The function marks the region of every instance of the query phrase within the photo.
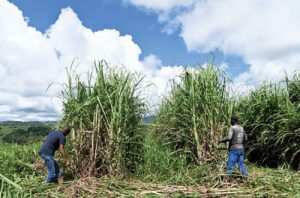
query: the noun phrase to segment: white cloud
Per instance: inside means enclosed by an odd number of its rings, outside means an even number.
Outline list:
[[[121,0],[125,3],[133,4],[134,5],[146,11],[152,11],[158,14],[158,21],[163,23],[164,22],[168,21],[168,24],[164,27],[162,31],[165,33],[169,34],[173,33],[175,28],[176,29],[179,25],[178,21],[173,20],[169,20],[173,17],[171,16],[176,16],[176,14],[181,13],[187,10],[190,10],[198,0]]]
[[[46,35],[49,37],[50,42],[55,49],[61,54],[60,60],[63,61],[70,62],[70,57],[76,56],[85,61],[92,62],[99,58],[107,60],[114,65],[118,65],[122,64],[127,65],[130,69],[137,70],[141,70],[141,64],[139,60],[139,56],[141,53],[139,46],[132,41],[132,37],[128,35],[121,36],[117,30],[111,29],[107,29],[95,32],[83,26],[76,14],[69,8],[63,9],[57,21],[51,26]]]
[[[202,0],[194,1],[193,7],[187,10],[180,12],[173,10],[173,18],[169,18],[166,24],[167,32],[174,32],[174,28],[180,28],[181,35],[189,51],[196,51],[200,53],[208,52],[217,48],[226,54],[236,55],[242,57],[245,62],[250,65],[250,70],[234,80],[238,83],[250,82],[255,84],[264,80],[277,80],[283,77],[283,70],[286,70],[288,74],[292,74],[296,70],[300,69],[300,5],[300,1],[296,0],[281,1],[275,0],[259,1],[261,0],[229,0],[225,1],[219,0],[210,1]],[[151,1],[143,1],[145,7],[151,10],[155,9],[156,12],[162,12],[161,10],[172,12],[172,6],[151,6]],[[176,4],[184,8],[186,6],[182,4],[175,1],[168,1],[169,5]],[[141,6],[140,4],[132,0],[131,3]]]
[[[173,9],[192,6],[191,5],[198,0],[122,0],[125,2],[129,2],[135,5],[143,8],[152,10],[158,12],[167,12]]]
[[[142,63],[144,69],[142,73],[145,75],[145,85],[149,84],[153,85],[148,87],[144,90],[144,94],[146,99],[150,104],[149,114],[154,114],[163,98],[165,96],[169,93],[171,86],[171,82],[170,80],[174,79],[178,79],[180,75],[184,68],[185,67],[179,66],[162,66],[162,62],[159,58],[152,54],[148,55],[150,56],[145,57]]]
[[[110,65],[125,66],[132,71],[136,71],[145,74],[148,81],[156,84],[156,88],[148,88],[148,96],[157,96],[158,99],[153,101],[156,105],[159,101],[159,97],[164,91],[166,85],[169,79],[177,75],[181,67],[162,67],[161,62],[156,56],[150,55],[143,60],[140,59],[141,50],[138,45],[133,42],[131,35],[120,35],[119,31],[111,29],[101,30],[94,32],[83,25],[73,10],[69,8],[63,9],[57,21],[44,34],[32,27],[28,26],[28,21],[14,4],[10,3],[6,0],[0,0],[0,75],[1,79],[0,88],[0,120],[52,120],[57,118],[58,113],[61,109],[61,101],[55,97],[60,86],[55,86],[46,93],[46,89],[50,83],[63,81],[65,78],[65,67],[69,67],[75,56],[79,58],[80,65],[77,71],[84,72],[91,68],[95,59],[104,59],[110,63]]]
[[[69,66],[74,57],[78,57],[81,63],[79,69],[80,73],[89,69],[95,59],[104,59],[113,65],[123,65],[133,71],[137,71],[146,75],[146,80],[155,84],[155,85],[146,90],[150,104],[158,105],[163,95],[168,92],[168,84],[170,79],[180,74],[183,68],[179,66],[163,66],[160,60],[154,55],[147,56],[144,60],[140,60],[141,50],[138,45],[134,43],[130,35],[120,35],[119,31],[112,29],[101,30],[94,32],[84,26],[74,11],[69,8],[63,9],[57,21],[44,34],[27,24],[28,20],[16,6],[6,0],[0,0],[0,114],[0,120],[27,120],[34,119],[51,120],[56,118],[56,114],[61,108],[61,102],[55,97],[58,88],[51,89],[46,94],[46,89],[50,83],[62,81],[65,77],[65,67]],[[173,33],[175,28],[180,28],[181,33],[188,50],[201,53],[210,51],[217,48],[226,54],[233,54],[241,57],[250,67],[248,72],[243,73],[234,79],[235,86],[247,92],[252,85],[263,80],[277,80],[283,76],[283,69],[290,74],[300,69],[300,11],[300,2],[296,0],[290,0],[286,2],[271,0],[266,1],[252,0],[231,0],[225,1],[217,0],[213,1],[199,0],[166,0],[162,1],[152,0],[123,0],[148,10],[156,12],[159,16],[159,21],[167,23],[164,32]],[[225,70],[230,69],[230,65],[220,65]]]

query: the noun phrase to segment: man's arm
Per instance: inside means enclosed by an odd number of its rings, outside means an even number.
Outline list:
[[[231,126],[229,130],[228,136],[224,138],[221,140],[219,140],[219,143],[224,143],[231,140],[233,135],[233,131]]]
[[[65,152],[64,145],[65,144],[60,144],[59,149],[61,154],[63,158],[67,164],[68,165],[70,165],[70,161],[67,156]]]

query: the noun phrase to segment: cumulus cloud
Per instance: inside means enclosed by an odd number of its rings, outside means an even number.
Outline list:
[[[182,67],[163,67],[160,60],[155,55],[150,55],[143,60],[140,60],[141,50],[137,44],[133,42],[131,35],[120,35],[119,31],[112,29],[101,30],[94,32],[84,26],[74,11],[70,8],[63,9],[56,22],[50,26],[45,34],[28,25],[27,21],[22,12],[13,4],[5,0],[0,0],[0,76],[1,80],[0,87],[0,120],[54,120],[58,118],[61,107],[61,101],[56,97],[59,87],[55,86],[47,92],[46,91],[49,84],[55,82],[62,82],[65,78],[65,67],[69,66],[76,56],[80,61],[78,72],[84,72],[90,69],[95,59],[104,59],[112,65],[123,66],[127,67],[130,71],[137,71],[144,74],[149,82],[154,83],[157,88],[150,88],[148,94],[157,96],[156,104],[157,103],[169,79],[177,75]]]
[[[1,119],[19,119],[18,114],[14,114],[15,109],[18,108],[30,107],[34,105],[38,108],[45,108],[45,104],[44,101],[47,100],[45,92],[47,85],[53,81],[53,77],[59,72],[59,63],[56,57],[55,53],[48,40],[43,34],[32,27],[28,26],[27,21],[22,15],[21,11],[17,9],[14,5],[4,0],[0,0],[0,5],[0,76],[1,80],[0,87],[0,107]],[[53,119],[53,117],[49,117],[49,119]]]
[[[104,59],[108,61],[113,65],[118,65],[125,64],[129,69],[136,70],[141,70],[141,64],[139,60],[139,56],[141,53],[139,46],[132,41],[132,37],[128,35],[121,36],[119,31],[112,29],[106,29],[94,32],[88,28],[84,27],[78,17],[71,8],[63,9],[58,19],[47,31],[46,35],[53,47],[60,55],[60,61],[70,62],[70,57],[78,57],[84,61],[92,62],[96,59]]]
[[[180,34],[184,41],[189,51],[195,51],[201,53],[208,52],[215,49],[220,49],[224,54],[235,55],[243,58],[244,62],[250,65],[249,71],[242,74],[234,80],[237,84],[247,83],[254,84],[266,80],[277,80],[283,77],[284,69],[289,75],[295,71],[300,69],[300,11],[300,2],[297,0],[290,0],[285,2],[274,0],[263,1],[257,0],[229,0],[225,1],[219,0],[210,1],[202,0],[194,1],[192,8],[181,12],[175,11],[172,16],[166,23],[166,28],[180,28]],[[172,12],[172,6],[153,6],[150,0],[146,0],[139,3],[132,0],[130,1],[140,7],[142,3],[145,8],[151,10],[155,9],[158,12]],[[176,5],[183,8],[187,6],[174,0],[168,5]],[[169,31],[174,33],[174,29]]]
[[[169,80],[177,79],[180,75],[184,69],[184,67],[180,66],[162,66],[161,60],[159,59],[154,55],[149,55],[149,56],[145,58],[142,62],[143,66],[147,69],[142,73],[144,73],[146,77],[146,81],[150,83],[154,83],[153,85],[147,88],[147,92],[148,94],[146,95],[147,101],[151,102],[150,114],[153,114],[155,110],[156,110],[162,99],[164,97],[169,93],[171,86],[171,81]]]

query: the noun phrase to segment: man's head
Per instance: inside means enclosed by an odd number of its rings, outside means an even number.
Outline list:
[[[62,129],[63,134],[66,136],[71,132],[71,130],[69,126],[64,126]]]
[[[232,126],[238,124],[238,117],[236,116],[232,116],[230,120],[230,122]]]

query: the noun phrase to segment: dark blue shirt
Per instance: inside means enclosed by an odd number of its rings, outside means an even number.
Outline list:
[[[55,151],[59,149],[60,144],[61,144],[65,145],[66,141],[66,139],[64,135],[61,131],[51,131],[48,135],[45,141],[42,145],[39,151],[39,154],[44,154],[54,156]]]

